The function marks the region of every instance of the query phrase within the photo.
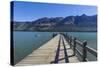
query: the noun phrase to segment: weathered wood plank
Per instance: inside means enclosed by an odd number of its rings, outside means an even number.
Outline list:
[[[41,64],[47,64],[54,63],[57,50],[60,37],[60,35],[63,39],[65,44],[65,46],[68,56],[70,56],[72,57],[68,57],[69,61],[69,62],[73,63],[71,62],[79,62],[79,61],[76,56],[72,56],[70,55],[73,55],[73,51],[74,50],[70,49],[70,47],[68,43],[63,36],[64,35],[59,34],[52,39],[46,43],[42,46],[38,48],[38,49],[34,51],[22,60],[18,63],[17,62],[16,66],[24,66],[28,65]],[[62,41],[61,40],[59,54],[58,63],[65,63],[65,59],[64,46]]]

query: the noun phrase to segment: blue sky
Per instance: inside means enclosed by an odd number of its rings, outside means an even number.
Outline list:
[[[72,15],[74,16],[79,15],[85,14],[88,15],[93,15],[97,14],[97,7],[95,6],[88,6],[78,5],[64,4],[55,4],[43,3],[29,2],[18,1],[14,1],[14,6],[13,4],[14,10],[14,14],[13,18],[14,16],[14,21],[33,21],[40,18],[45,17],[64,17]]]

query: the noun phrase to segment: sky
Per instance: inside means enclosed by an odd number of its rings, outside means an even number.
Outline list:
[[[93,15],[97,14],[97,7],[95,6],[78,5],[64,4],[59,4],[45,3],[30,2],[17,1],[14,1],[13,10],[12,14],[13,12],[13,20],[16,21],[33,21],[39,19],[40,18],[47,17],[51,18],[49,17],[64,17],[73,15],[73,16],[85,14],[91,16],[89,15]],[[11,4],[12,6],[12,3]]]

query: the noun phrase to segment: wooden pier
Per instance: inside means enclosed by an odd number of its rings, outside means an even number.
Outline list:
[[[72,45],[72,42],[74,44],[78,43],[76,41],[76,39],[71,40],[73,39],[69,37],[66,38],[66,36],[62,34],[56,34],[58,35],[54,36],[54,38],[53,38],[42,46],[37,49],[23,59],[18,63],[14,66],[23,66],[32,65],[39,64],[37,65],[42,64],[53,64],[57,63],[55,64],[60,63],[75,63],[80,62],[76,54],[76,51],[79,51],[76,49],[76,45]],[[90,51],[91,52],[96,56],[97,56],[97,55],[96,51],[94,51],[88,48],[85,48],[84,50],[83,48],[83,53],[81,53],[82,55],[82,61],[86,61],[86,49]],[[81,44],[86,44],[82,47],[86,47],[86,45],[88,43],[85,42]]]

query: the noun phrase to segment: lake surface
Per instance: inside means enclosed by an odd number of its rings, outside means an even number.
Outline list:
[[[95,32],[68,32],[68,34],[74,37],[75,37],[81,41],[82,41],[86,40],[87,42],[87,46],[89,46],[97,50],[97,33]]]
[[[19,31],[21,32],[16,31],[15,33],[14,31],[14,37],[13,35],[14,39],[13,42],[14,40],[14,45],[13,43],[14,47],[14,62],[15,64],[19,62],[21,60],[26,56],[32,52],[34,50],[38,48],[51,39],[52,37],[53,32],[23,32]],[[87,40],[88,42],[88,46],[93,47],[91,48],[97,49],[97,37],[95,36],[97,36],[96,32],[68,32],[68,34],[70,34],[72,36],[76,37],[81,40],[84,41],[82,40]]]
[[[26,56],[31,53],[31,52],[39,47],[46,42],[52,38],[52,33],[46,32],[14,32],[14,62],[15,64],[25,57]]]

